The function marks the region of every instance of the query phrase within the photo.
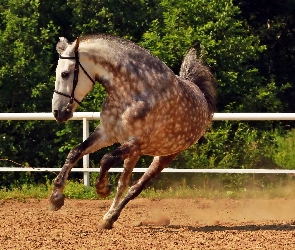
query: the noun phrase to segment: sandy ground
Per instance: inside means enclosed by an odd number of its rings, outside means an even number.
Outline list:
[[[277,199],[266,200],[258,199],[239,200],[223,199],[212,200],[204,199],[164,199],[160,200],[136,199],[128,204],[115,224],[113,230],[98,230],[98,223],[111,204],[111,200],[95,200],[91,201],[77,200],[66,200],[65,206],[61,210],[54,212],[48,211],[48,200],[30,200],[25,202],[9,201],[0,201],[0,249],[137,249],[254,249],[295,249],[295,200]]]

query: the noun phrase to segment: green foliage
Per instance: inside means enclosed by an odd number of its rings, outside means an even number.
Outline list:
[[[183,56],[190,46],[194,45],[200,51],[200,55],[212,69],[215,73],[218,82],[219,102],[218,109],[223,110],[230,103],[234,103],[231,112],[239,112],[244,111],[245,99],[240,96],[243,96],[253,99],[252,90],[260,87],[262,80],[258,74],[258,70],[252,65],[252,61],[257,60],[260,52],[264,50],[266,46],[259,45],[259,37],[252,35],[248,29],[246,22],[237,16],[240,12],[238,7],[234,6],[231,1],[219,1],[207,2],[199,0],[194,2],[188,1],[172,1],[164,0],[160,3],[163,13],[161,18],[157,19],[152,23],[151,27],[144,35],[142,45],[150,50],[170,66],[178,73]],[[249,110],[254,111],[260,111],[261,107],[252,105]]]
[[[2,101],[0,105],[0,110],[7,112],[23,112],[44,111],[44,106],[50,104],[50,100],[38,99],[33,103],[29,100],[33,97],[41,96],[48,93],[45,86],[49,82],[50,76],[50,62],[51,58],[50,55],[52,39],[58,32],[52,22],[47,23],[41,28],[39,24],[40,18],[40,13],[38,12],[39,4],[38,0],[33,1],[29,0],[25,0],[20,3],[17,1],[9,0],[3,7],[2,18],[2,25],[4,28],[0,30],[0,42],[2,50],[0,57],[0,85],[6,91],[1,91],[0,94]],[[44,65],[49,65],[49,67],[44,67]],[[5,94],[10,92],[10,95]]]
[[[264,2],[239,0],[233,1],[183,1],[169,0],[112,1],[96,0],[92,1],[54,0],[49,2],[42,0],[2,0],[0,4],[0,112],[50,112],[52,93],[54,86],[57,55],[55,48],[59,36],[67,37],[70,41],[79,35],[104,32],[127,38],[139,43],[154,53],[177,73],[184,55],[190,46],[194,45],[198,51],[199,55],[214,73],[218,82],[218,112],[279,112],[294,111],[294,105],[294,41],[294,1],[288,0],[283,3],[271,0],[266,6]],[[171,166],[191,168],[225,168],[275,167],[294,168],[290,144],[294,135],[288,134],[286,141],[281,128],[285,123],[263,122],[234,122],[214,122],[204,139],[181,154]],[[46,121],[0,121],[0,158],[13,160],[25,166],[42,167],[60,167],[70,149],[82,140],[82,122],[73,121],[63,124]],[[54,173],[44,177],[44,173],[11,173],[0,174],[0,186],[12,189],[18,188],[27,183],[45,183],[47,178],[54,179]],[[85,107],[80,107],[78,111],[99,111],[106,91],[98,84],[83,102]],[[242,182],[241,177],[224,174],[221,178],[223,184],[234,182],[239,186]],[[91,156],[91,165],[97,167],[102,156],[108,149],[104,149]],[[142,157],[137,166],[146,168],[150,162],[150,157]],[[0,161],[0,166],[13,166],[12,162]],[[98,122],[91,122],[91,131],[97,126]],[[71,174],[72,179],[77,179],[78,174]],[[76,197],[76,193],[68,193],[72,197]],[[113,176],[113,181],[117,181],[117,176]],[[77,188],[80,193],[85,191]],[[288,123],[292,128],[294,123]]]
[[[294,153],[295,149],[295,130],[293,129],[283,136],[279,136],[276,138],[278,147],[275,153],[274,154],[274,160],[277,164],[283,168],[290,169],[295,169],[295,157]]]
[[[64,193],[67,198],[86,199],[98,199],[98,197],[97,195],[94,187],[87,188],[84,184],[76,182],[70,181],[68,183],[67,181],[66,189],[65,187]]]
[[[50,182],[46,182],[48,183],[38,185],[34,184],[35,185],[28,184],[24,184],[20,187],[15,187],[11,189],[4,188],[0,189],[0,200],[9,200],[14,199],[25,202],[26,200],[31,198],[38,199],[42,199],[46,198],[50,195],[51,191],[51,187]]]
[[[0,94],[1,99],[0,108],[0,112],[42,112],[49,111],[51,106],[50,101],[51,89],[48,83],[54,79],[51,73],[51,54],[53,38],[57,35],[57,29],[51,20],[44,24],[39,12],[40,4],[38,0],[27,0],[20,2],[12,0],[2,1],[1,8],[1,17],[0,44],[2,51],[0,58],[0,85],[1,89]],[[52,164],[50,155],[45,153],[53,148],[52,141],[53,137],[51,122],[31,121],[9,121],[7,122],[1,121],[0,126],[2,133],[0,143],[0,154],[2,158],[13,159],[20,164],[34,166],[44,166]],[[7,184],[13,182],[10,176],[14,176],[16,179],[27,180],[23,173],[8,174],[3,174]],[[1,166],[8,166],[7,162],[0,162]]]
[[[66,3],[71,8],[72,14],[71,22],[74,28],[73,31],[76,36],[83,34],[104,33],[108,33],[130,39],[136,41],[138,41],[156,15],[155,9],[157,1],[148,1],[144,0],[136,1],[129,0],[125,1],[117,1],[113,0],[109,1],[102,0],[86,1],[79,1],[71,0]]]
[[[295,4],[294,0],[279,1],[271,0],[266,3],[262,1],[258,1],[236,0],[235,3],[241,10],[241,17],[247,20],[248,22],[251,33],[259,36],[262,44],[266,48],[261,55],[260,60],[255,63],[255,64],[259,70],[260,75],[262,75],[266,82],[271,82],[273,81],[278,88],[285,87],[279,94],[278,97],[282,101],[284,112],[294,112],[295,105],[293,101],[295,92],[294,89],[294,70],[295,56],[294,52],[295,46],[295,18],[294,14],[295,10]]]
[[[246,122],[239,122],[229,121],[216,124],[206,133],[205,137],[200,140],[200,142],[192,146],[187,150],[183,152],[176,166],[180,168],[233,168],[237,169],[266,167],[271,168],[273,167],[272,158],[273,148],[268,147],[273,144],[275,139],[268,131],[263,131],[253,128]],[[268,160],[268,166],[260,166],[263,159],[265,164]]]

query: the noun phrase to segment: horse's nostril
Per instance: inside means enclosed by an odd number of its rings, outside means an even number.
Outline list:
[[[58,110],[54,110],[53,113],[55,118],[59,117],[58,116]]]

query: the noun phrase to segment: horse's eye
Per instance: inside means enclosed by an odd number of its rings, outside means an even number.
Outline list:
[[[69,72],[62,72],[61,75],[61,77],[65,79],[69,76]]]

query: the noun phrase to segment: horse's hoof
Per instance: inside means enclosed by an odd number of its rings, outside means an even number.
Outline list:
[[[64,205],[64,201],[65,195],[61,193],[52,193],[52,194],[49,200],[49,210],[53,211],[57,211],[58,210]]]
[[[108,184],[107,184],[104,189],[100,189],[98,184],[96,187],[96,191],[98,195],[102,198],[105,198],[110,195],[112,187],[112,185]]]
[[[113,226],[112,223],[108,222],[110,221],[102,220],[104,221],[100,224],[99,224],[98,228],[101,229],[108,229],[108,230],[112,229]]]

